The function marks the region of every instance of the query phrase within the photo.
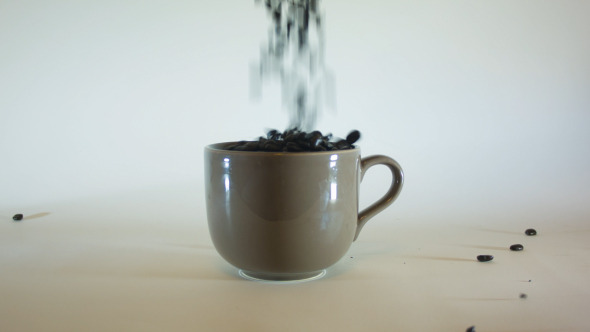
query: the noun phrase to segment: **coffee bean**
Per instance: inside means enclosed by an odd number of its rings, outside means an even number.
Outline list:
[[[272,140],[277,140],[279,138],[280,134],[281,133],[274,129],[267,132],[267,139]]]
[[[477,258],[478,261],[483,262],[487,262],[493,260],[494,257],[491,255],[478,255]]]
[[[352,145],[353,144],[360,139],[360,132],[357,130],[353,130],[347,135],[346,140],[348,143]]]
[[[224,148],[227,150],[233,150],[240,144],[236,143],[231,143],[233,144],[229,144]]]
[[[233,143],[227,146],[226,149],[229,150],[237,150],[247,143],[247,141],[238,141],[240,142]]]
[[[292,152],[300,152],[304,150],[300,147],[294,142],[288,142],[285,147],[287,151]]]
[[[311,140],[309,141],[314,140],[321,139],[323,136],[321,132],[316,130],[308,134],[310,135],[305,137]]]
[[[339,140],[339,141],[335,143],[335,145],[336,149],[341,150],[349,149],[351,148],[351,144],[346,140]]]
[[[537,234],[537,231],[534,229],[530,228],[530,229],[525,230],[525,234],[529,236],[533,236]]]
[[[467,331],[465,332],[475,332],[476,330],[475,331],[475,326],[471,326],[465,330]]]
[[[16,214],[13,216],[13,220],[15,221],[19,221],[23,219],[23,214]]]
[[[273,17],[275,24],[280,24],[281,20],[281,11],[280,6],[274,10],[272,16],[273,14]]]
[[[312,13],[318,12],[317,11],[317,0],[310,0],[309,3],[309,8]]]
[[[244,151],[257,151],[258,149],[258,142],[257,142],[253,141],[255,142],[250,142],[246,143],[243,147],[244,147]]]
[[[510,246],[510,250],[513,251],[522,251],[524,248],[522,244],[514,244]]]
[[[241,151],[298,152],[326,151],[351,149],[356,147],[352,143],[360,137],[358,130],[354,130],[346,137],[349,139],[335,139],[331,142],[332,134],[324,135],[318,130],[309,133],[302,131],[297,128],[291,128],[282,133],[274,129],[270,130],[266,133],[266,137],[262,136],[256,141],[241,141],[229,144],[225,148],[228,150]]]
[[[273,141],[270,140],[266,141],[263,147],[264,152],[265,151],[274,152],[282,151],[283,150],[283,146],[279,143],[277,141]]]
[[[522,299],[526,299],[528,297],[527,294],[523,293],[520,293],[519,297]]]
[[[306,150],[307,151],[311,150],[311,143],[307,140],[300,138],[295,141],[295,142],[302,150]]]
[[[312,147],[312,150],[317,151],[327,151],[327,148],[321,145],[319,145],[315,147]]]
[[[323,140],[321,137],[317,138],[312,137],[310,140],[311,140],[311,142],[310,147],[314,150],[318,150],[321,146],[323,149],[322,143],[323,145]]]

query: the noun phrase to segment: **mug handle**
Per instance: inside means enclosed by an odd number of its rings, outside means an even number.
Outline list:
[[[361,182],[367,170],[373,166],[378,165],[384,165],[388,167],[392,173],[392,182],[390,187],[386,194],[373,204],[363,210],[358,214],[358,218],[356,232],[353,241],[357,239],[362,228],[366,223],[370,219],[393,203],[401,191],[403,185],[404,175],[400,165],[396,161],[389,157],[382,155],[374,155],[362,159],[360,164],[361,172]]]

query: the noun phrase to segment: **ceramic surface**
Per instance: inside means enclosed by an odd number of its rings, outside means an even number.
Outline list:
[[[223,258],[253,278],[271,280],[291,280],[312,278],[322,273],[324,269],[337,262],[346,252],[366,221],[393,202],[401,189],[403,181],[402,169],[393,159],[383,156],[373,156],[361,160],[360,149],[305,153],[228,151],[223,148],[231,143],[221,143],[205,147],[205,168],[206,202],[209,230],[216,249]],[[359,214],[358,207],[359,186],[362,176],[367,169],[378,164],[388,165],[394,175],[392,184],[387,194],[380,200]]]

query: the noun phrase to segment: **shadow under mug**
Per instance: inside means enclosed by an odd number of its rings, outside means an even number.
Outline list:
[[[326,269],[344,256],[366,222],[393,202],[399,194],[403,184],[403,172],[399,164],[389,156],[377,155],[361,158],[359,149],[316,152],[273,152],[233,151],[224,149],[234,142],[211,144],[204,149],[206,204],[209,231],[215,248],[225,260],[240,270],[240,274],[246,278],[277,281],[313,279],[323,275]],[[366,171],[374,165],[386,165],[392,172],[392,182],[386,194],[373,204],[359,212],[359,186]]]

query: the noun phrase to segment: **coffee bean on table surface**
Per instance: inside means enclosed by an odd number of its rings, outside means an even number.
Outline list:
[[[525,230],[525,234],[529,236],[533,236],[537,234],[537,231],[534,229],[530,228],[530,229]]]
[[[523,293],[520,293],[519,297],[522,299],[526,299],[528,297],[527,294]]]
[[[491,255],[478,255],[477,258],[478,261],[483,262],[487,262],[493,260],[494,257]]]
[[[475,326],[471,326],[465,330],[467,331],[465,332],[475,332],[476,330],[475,331]]]
[[[355,147],[354,143],[360,139],[360,131],[354,130],[348,134],[346,139],[336,139],[332,140],[332,134],[323,135],[320,131],[305,132],[295,128],[291,128],[282,133],[275,129],[269,130],[265,137],[261,137],[256,141],[240,141],[224,147],[228,150],[241,151],[290,152],[315,152],[354,149]]]
[[[23,218],[23,214],[16,214],[13,216],[13,220],[18,221],[22,220]]]
[[[522,251],[524,248],[522,244],[514,244],[510,246],[510,250],[513,251]]]

